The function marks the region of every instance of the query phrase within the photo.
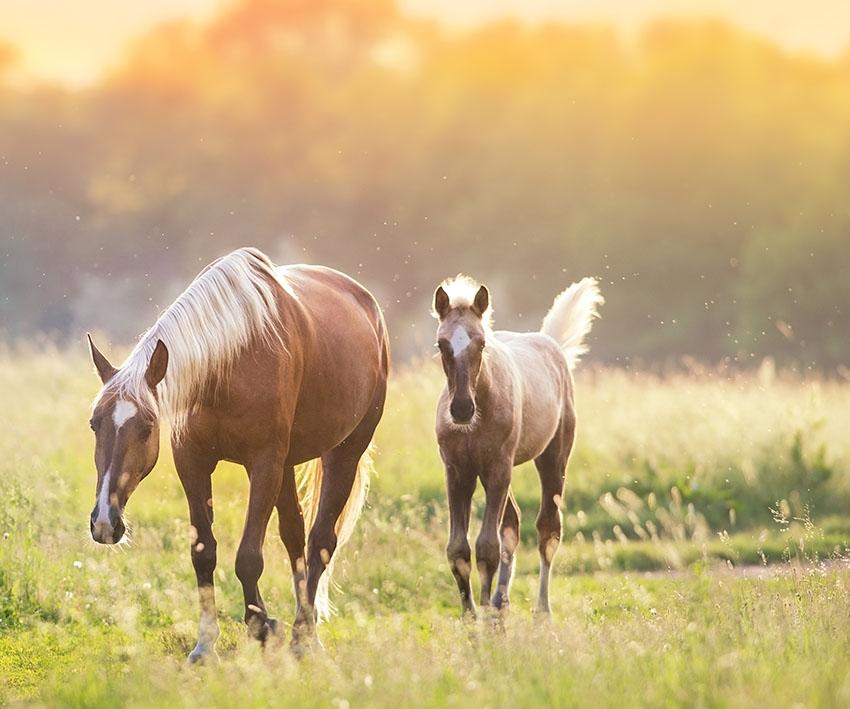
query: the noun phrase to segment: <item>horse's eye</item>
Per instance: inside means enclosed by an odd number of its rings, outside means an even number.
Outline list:
[[[95,432],[99,421],[96,419],[91,419],[89,422],[90,428]]]

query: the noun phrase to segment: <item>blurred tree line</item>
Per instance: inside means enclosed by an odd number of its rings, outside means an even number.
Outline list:
[[[9,340],[44,331],[76,339],[84,328],[105,329],[122,342],[140,333],[203,265],[234,246],[257,244],[279,262],[318,261],[346,270],[372,288],[386,307],[399,358],[431,346],[434,326],[426,314],[434,286],[444,277],[463,270],[491,285],[498,326],[535,329],[556,292],[586,273],[600,276],[608,302],[594,334],[593,356],[610,362],[654,364],[692,355],[705,360],[759,361],[764,355],[830,369],[850,359],[850,56],[834,63],[794,54],[718,23],[658,22],[631,41],[604,27],[500,23],[462,32],[403,16],[390,0],[244,0],[205,24],[171,23],[141,37],[95,86],[78,90],[11,81],[14,48],[0,45],[0,329]]]

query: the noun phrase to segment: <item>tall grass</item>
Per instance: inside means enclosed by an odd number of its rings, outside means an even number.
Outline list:
[[[524,538],[510,618],[504,632],[456,621],[456,593],[444,559],[445,523],[443,480],[433,432],[433,408],[441,383],[439,368],[430,361],[396,371],[377,441],[377,474],[364,516],[338,567],[340,615],[320,630],[327,650],[298,664],[282,649],[264,653],[246,640],[241,623],[241,590],[231,569],[245,511],[247,483],[243,470],[223,464],[213,478],[219,560],[216,579],[223,626],[223,667],[187,672],[181,662],[194,641],[196,605],[186,508],[168,452],[130,500],[131,542],[116,549],[97,547],[88,537],[88,515],[95,498],[92,440],[85,421],[98,383],[82,353],[34,347],[0,353],[0,677],[0,701],[27,697],[51,704],[267,703],[272,701],[325,706],[394,705],[412,696],[436,705],[541,703],[618,705],[638,701],[666,704],[839,703],[850,700],[850,600],[843,556],[848,530],[850,449],[844,426],[850,418],[850,385],[837,381],[776,376],[723,376],[718,372],[663,377],[585,368],[578,375],[579,432],[565,496],[566,539],[553,588],[554,623],[540,625],[529,614],[536,570],[533,525],[539,494],[534,467],[517,469],[514,486],[523,511]],[[289,576],[282,545],[270,532],[262,588],[270,609],[286,621],[293,613]],[[766,580],[715,569],[713,557],[741,564],[796,557],[838,559],[806,570],[787,565]],[[611,571],[690,565],[690,574],[648,578]],[[602,576],[571,575],[601,569]]]

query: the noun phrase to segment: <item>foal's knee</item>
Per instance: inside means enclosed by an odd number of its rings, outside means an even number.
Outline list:
[[[493,574],[498,567],[500,561],[501,547],[498,537],[483,536],[478,538],[476,545],[476,560],[479,565],[484,565],[488,573]]]
[[[540,555],[547,563],[551,562],[560,544],[562,531],[562,523],[557,509],[555,509],[553,514],[542,514],[537,520],[536,525],[538,533]]]
[[[468,579],[471,567],[471,549],[469,543],[465,538],[454,540],[450,540],[446,548],[446,554],[449,564],[453,570],[458,571]]]

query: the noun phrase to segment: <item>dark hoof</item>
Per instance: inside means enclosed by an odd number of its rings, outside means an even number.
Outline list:
[[[250,636],[254,639],[259,641],[264,647],[267,642],[277,636],[279,627],[279,623],[277,619],[271,618],[263,618],[259,614],[248,621],[248,631]]]
[[[313,653],[324,649],[316,633],[316,627],[314,623],[304,622],[306,623],[294,623],[292,631],[292,638],[290,644],[290,649],[294,656],[299,660]]]

